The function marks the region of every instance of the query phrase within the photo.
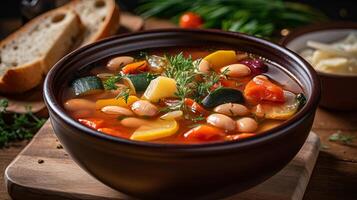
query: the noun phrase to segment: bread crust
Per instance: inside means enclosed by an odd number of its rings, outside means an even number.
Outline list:
[[[83,46],[97,41],[106,37],[114,35],[117,31],[120,25],[120,12],[119,8],[116,3],[115,0],[102,0],[104,1],[108,4],[109,10],[108,14],[105,18],[104,22],[101,25],[96,33],[90,36],[89,39],[84,40],[79,46]],[[74,0],[72,1],[66,5],[70,7],[75,8],[77,4],[82,3],[80,2],[84,0]],[[80,15],[82,14],[78,13],[80,17]]]
[[[35,87],[40,84],[43,78],[43,73],[41,61],[37,60],[34,61],[30,63],[27,63],[19,67],[16,67],[8,69],[5,73],[0,80],[0,91],[6,93],[21,93],[25,91],[29,90]]]
[[[91,43],[112,35],[116,34],[120,24],[120,12],[119,8],[116,4],[114,0],[110,0],[111,4],[110,3],[111,11],[111,15],[108,15],[105,20],[101,28],[88,42]]]

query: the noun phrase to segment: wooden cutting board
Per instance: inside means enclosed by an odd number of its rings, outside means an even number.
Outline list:
[[[7,168],[5,172],[5,180],[9,194],[14,199],[38,200],[45,199],[85,199],[89,200],[102,199],[130,199],[129,197],[106,186],[89,175],[78,166],[71,159],[61,146],[53,132],[49,120],[47,122],[28,145]],[[319,138],[312,131],[303,147],[297,155],[286,167],[273,177],[261,184],[243,193],[231,197],[226,199],[233,200],[283,200],[287,199],[298,200],[302,199],[316,161],[319,152],[320,142]]]

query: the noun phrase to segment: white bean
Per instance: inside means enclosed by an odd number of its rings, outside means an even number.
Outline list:
[[[248,54],[246,53],[241,52],[237,52],[236,56],[238,61],[244,60],[244,59],[248,58]]]
[[[236,129],[236,122],[234,120],[227,116],[222,114],[212,114],[207,117],[207,123],[208,123],[219,128],[224,129],[230,131],[232,131]]]
[[[210,71],[210,64],[207,60],[203,59],[202,59],[199,64],[198,67],[198,69],[200,72],[207,73]]]
[[[166,120],[174,119],[179,118],[183,116],[183,112],[179,110],[177,111],[175,111],[169,112],[161,116],[160,118]]]
[[[72,114],[73,117],[76,118],[76,119],[89,117],[93,114],[94,110],[77,110],[79,111],[74,111]]]
[[[124,116],[132,116],[134,115],[132,111],[126,108],[125,108],[118,106],[106,106],[102,108],[101,111],[107,114],[112,114]]]
[[[143,125],[149,124],[150,122],[146,120],[132,117],[130,117],[123,119],[120,123],[124,126],[130,128],[137,128]]]
[[[243,117],[245,118],[242,118],[236,121],[237,125],[237,128],[239,132],[249,132],[247,133],[254,132],[258,127],[258,125],[256,121],[252,118],[248,117]]]
[[[235,77],[237,78],[247,76],[251,74],[251,72],[250,68],[243,64],[234,64],[221,68],[221,70],[219,71],[224,72],[226,70],[228,70],[226,74],[227,75],[231,77]]]
[[[157,115],[159,110],[158,109],[157,107],[148,101],[146,100],[139,100],[135,102],[131,105],[131,107],[132,111],[136,114],[140,116],[153,116]]]
[[[261,75],[257,75],[259,76],[256,76],[252,79],[258,78],[262,79],[269,80],[267,76]]]
[[[214,108],[214,110],[215,112],[229,116],[243,116],[249,114],[249,111],[247,107],[243,105],[235,103],[224,103],[226,104],[222,104]]]
[[[115,74],[107,73],[100,73],[96,75],[98,78],[103,79],[107,79]]]
[[[94,110],[95,108],[95,103],[91,101],[84,99],[71,99],[67,101],[64,104],[65,109],[69,111],[87,110]]]
[[[106,66],[109,70],[114,71],[118,71],[121,67],[133,62],[134,60],[134,58],[129,56],[118,56],[120,57],[116,57],[110,60],[109,61]]]

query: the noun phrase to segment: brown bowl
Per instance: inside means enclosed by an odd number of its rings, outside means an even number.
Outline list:
[[[357,75],[346,75],[327,73],[317,71],[319,77],[321,82],[321,97],[320,106],[335,110],[357,110],[357,92],[354,92],[353,87],[357,85]],[[300,28],[293,31],[289,35],[282,39],[281,44],[294,52],[299,52],[306,47],[306,41],[311,39],[322,42],[332,42],[344,38],[352,31],[357,34],[357,23],[348,22],[329,22],[331,23],[317,24]]]
[[[294,53],[282,47],[261,39],[241,34],[211,30],[191,30],[172,29],[145,32],[113,37],[79,49],[66,56],[54,66],[47,76],[44,89],[44,96],[50,115],[52,125],[56,135],[76,163],[90,174],[105,184],[122,192],[135,197],[157,199],[180,199],[215,198],[227,196],[243,191],[262,182],[275,174],[291,161],[303,145],[310,131],[319,99],[320,91],[317,76],[312,67]],[[76,73],[91,66],[91,63],[119,54],[123,54],[135,51],[155,48],[174,47],[203,47],[201,46],[223,47],[232,48],[257,54],[271,60],[290,72],[291,76],[301,85],[307,98],[307,103],[294,117],[281,125],[257,136],[246,140],[193,145],[163,144],[134,141],[110,136],[85,127],[70,117],[63,108],[61,100],[61,95],[64,89],[73,79]]]

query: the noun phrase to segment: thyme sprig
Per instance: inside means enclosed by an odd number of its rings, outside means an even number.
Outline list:
[[[173,56],[168,56],[167,58],[169,62],[169,66],[165,69],[165,75],[170,78],[176,80],[177,90],[176,94],[175,94],[180,100],[180,102],[179,107],[183,106],[184,99],[194,91],[194,84],[192,84],[194,81],[196,75],[194,66],[193,61],[191,57],[185,58],[182,52],[178,54]]]

